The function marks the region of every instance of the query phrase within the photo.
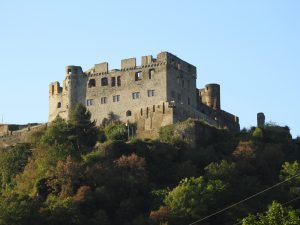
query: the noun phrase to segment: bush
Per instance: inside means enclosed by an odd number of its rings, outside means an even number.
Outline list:
[[[112,124],[105,127],[105,134],[108,140],[115,141],[113,140],[123,141],[127,141],[128,137],[127,126],[126,128],[125,124]]]

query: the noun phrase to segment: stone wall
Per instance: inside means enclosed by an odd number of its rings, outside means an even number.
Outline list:
[[[146,56],[142,56],[141,65],[137,65],[136,58],[130,58],[121,60],[121,68],[110,70],[107,62],[95,64],[95,66],[83,73],[81,67],[77,66],[66,66],[66,76],[62,88],[58,82],[51,83],[49,91],[49,122],[59,115],[63,118],[68,119],[70,109],[79,102],[86,105],[97,125],[101,124],[104,118],[108,118],[108,114],[113,113],[115,119],[125,122],[136,123],[140,137],[157,137],[158,130],[162,126],[190,118],[198,119],[219,128],[225,128],[239,130],[238,118],[233,115],[221,110],[220,99],[220,86],[217,84],[212,84],[206,85],[204,89],[197,89],[196,84],[197,74],[196,67],[184,61],[171,53],[165,52],[160,52],[155,59],[150,55]],[[141,112],[148,112],[148,116],[146,119],[144,113],[140,116]],[[164,104],[165,112],[160,111]]]
[[[22,143],[30,141],[29,140],[30,135],[34,132],[40,129],[43,129],[48,125],[44,124],[34,124],[32,125],[4,125],[7,126],[9,130],[10,128],[9,132],[2,136],[0,134],[0,148],[11,146],[13,146],[18,143]],[[1,126],[3,125],[0,125],[0,129],[1,131]]]

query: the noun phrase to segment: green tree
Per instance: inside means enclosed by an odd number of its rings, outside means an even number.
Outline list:
[[[218,202],[221,198],[222,194],[226,191],[226,186],[219,180],[213,180],[205,181],[204,177],[200,177],[194,178],[195,177],[183,179],[179,184],[179,185],[169,192],[164,201],[166,205],[170,210],[174,214],[180,217],[184,216],[194,218],[198,218],[206,214],[210,210],[216,210],[218,207]]]
[[[122,141],[126,141],[128,139],[128,135],[127,126],[126,128],[125,124],[118,124],[114,123],[116,124],[110,124],[105,127],[105,134],[108,140],[115,141],[113,140]]]
[[[85,152],[91,149],[96,144],[98,136],[98,130],[95,125],[96,125],[96,121],[91,121],[91,114],[84,105],[80,104],[79,104],[75,106],[73,110],[71,110],[70,117],[68,123],[70,127],[71,131],[71,135],[68,138],[71,140],[75,147],[79,152]]]
[[[242,225],[299,225],[300,223],[300,216],[299,212],[291,208],[285,208],[280,204],[276,202],[273,202],[269,207],[266,213],[259,213],[255,216],[250,214],[241,221]]]
[[[31,156],[32,152],[29,144],[18,144],[14,147],[13,147],[6,149],[2,149],[0,152],[0,176],[1,180],[0,181],[2,188],[14,186],[14,179],[17,174],[22,172],[28,161],[28,158]]]
[[[284,180],[289,179],[293,177],[296,177],[292,179],[286,184],[288,185],[290,194],[294,196],[299,196],[300,194],[300,164],[296,161],[292,162],[294,163],[285,162],[282,167],[279,178],[283,181]]]
[[[38,210],[41,206],[39,202],[36,200],[26,195],[20,195],[16,194],[12,193],[14,194],[8,194],[0,196],[0,225],[36,225],[41,224],[40,218],[39,217]]]

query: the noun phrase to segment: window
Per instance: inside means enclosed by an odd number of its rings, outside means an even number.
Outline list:
[[[155,96],[155,90],[148,90],[148,97],[152,97]]]
[[[73,73],[72,72],[71,69],[68,69],[67,72],[69,74]]]
[[[57,107],[57,108],[61,108],[61,102],[58,102]]]
[[[106,104],[107,102],[107,97],[101,97],[101,104]]]
[[[119,102],[120,100],[120,95],[117,95],[113,96],[113,102]]]
[[[116,79],[117,78],[113,77],[111,79],[111,85],[112,87],[116,86]]]
[[[101,79],[101,86],[107,86],[108,84],[108,79],[109,78],[105,77]]]
[[[184,79],[182,79],[182,87],[184,87]]]
[[[88,106],[94,105],[94,99],[87,99],[86,104]]]
[[[88,86],[89,88],[94,87],[96,86],[96,82],[95,79],[90,79],[88,83]]]
[[[117,86],[121,86],[121,77],[119,75],[117,78]]]
[[[132,115],[132,113],[129,109],[126,113],[127,118],[128,117]]]
[[[190,86],[190,80],[187,80],[188,89]]]
[[[135,92],[133,93],[132,94],[132,98],[135,99],[139,99],[140,97],[140,92]]]
[[[150,69],[149,72],[149,79],[152,79],[154,75],[155,70],[154,69]]]
[[[142,72],[140,71],[138,72],[136,72],[135,75],[135,81],[141,80],[142,74]]]
[[[190,105],[190,98],[188,97],[187,101],[188,99],[188,105]]]

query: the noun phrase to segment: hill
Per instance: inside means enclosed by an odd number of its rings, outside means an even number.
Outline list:
[[[297,199],[300,195],[300,179],[297,175],[300,171],[300,139],[292,139],[288,128],[270,124],[262,128],[253,128],[236,133],[216,129],[196,120],[190,120],[162,128],[159,140],[140,140],[133,138],[128,139],[127,127],[118,121],[107,121],[106,125],[99,128],[90,119],[90,113],[82,106],[77,106],[70,117],[69,122],[57,117],[51,124],[32,132],[26,142],[0,149],[0,183],[1,187],[0,212],[0,225],[47,224],[81,225],[85,224],[120,225],[189,224],[287,179],[292,179],[260,195],[205,220],[201,224],[234,224],[238,222],[248,225],[264,219],[264,214],[253,216],[259,212],[264,212],[270,204],[268,215],[280,216],[286,221],[299,219],[299,202],[290,200]],[[282,207],[286,203],[295,208],[293,209]],[[250,212],[254,215],[247,217]]]

